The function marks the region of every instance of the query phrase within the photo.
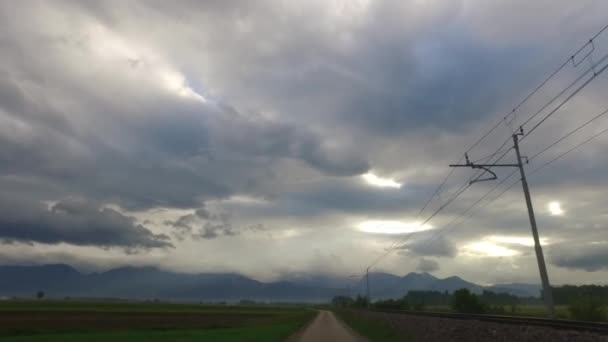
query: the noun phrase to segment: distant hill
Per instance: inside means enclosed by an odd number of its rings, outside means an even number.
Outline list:
[[[317,275],[306,275],[288,276],[282,281],[265,283],[234,273],[212,273],[190,274],[165,271],[154,267],[122,267],[103,272],[84,274],[66,264],[35,266],[0,266],[0,296],[32,297],[39,290],[44,291],[48,297],[91,297],[149,299],[157,298],[162,299],[196,301],[237,301],[243,299],[270,301],[296,301],[305,302],[326,301],[336,295],[357,294],[365,294],[365,278],[349,288],[353,281],[347,278]],[[467,288],[475,292],[481,292],[485,287],[464,280],[458,277],[439,279],[427,273],[410,273],[402,277],[391,274],[375,272],[370,274],[370,285],[372,298],[397,298],[412,290],[431,290],[452,292],[461,288]],[[486,288],[496,292],[506,292],[521,296],[539,296],[539,286],[524,284],[502,284]]]
[[[452,292],[461,288],[467,288],[474,292],[479,293],[483,290],[482,286],[467,281],[455,276],[443,279],[437,278],[427,273],[410,273],[402,277],[386,273],[381,273],[375,272],[370,274],[370,291],[373,298],[396,298],[401,297],[409,291],[414,290],[428,290],[444,292],[445,291]],[[364,294],[366,289],[365,278],[354,287],[355,294]]]

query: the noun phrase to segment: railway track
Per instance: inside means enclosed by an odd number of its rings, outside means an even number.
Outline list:
[[[585,331],[597,333],[604,335],[608,335],[608,323],[601,323],[571,320],[542,318],[532,317],[524,317],[497,315],[475,314],[436,312],[418,311],[389,310],[372,310],[370,311],[407,315],[423,316],[439,318],[466,320],[473,320],[498,323],[516,325],[526,325],[548,327],[556,329],[580,331]]]

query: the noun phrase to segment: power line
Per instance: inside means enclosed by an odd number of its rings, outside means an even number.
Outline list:
[[[539,167],[530,172],[530,176],[531,175],[539,171],[545,167],[562,158],[562,157],[579,148],[583,145],[593,140],[603,134],[607,132],[608,132],[608,128],[605,129],[593,135],[589,138],[576,145],[570,149],[558,155],[554,158],[546,162]]]
[[[421,215],[430,203],[434,197],[436,195],[440,192],[441,188],[446,184],[450,176],[454,173],[455,169],[451,169],[450,171],[429,198],[424,205],[420,210],[417,216],[418,217]],[[459,161],[460,163],[462,160],[462,156]]]
[[[492,203],[502,196],[514,186],[521,181],[518,179],[505,188],[496,196],[473,212],[467,217],[456,225],[451,226],[457,219],[463,216],[476,205],[482,201],[482,200],[512,177],[516,173],[516,169],[506,177],[472,205],[448,224],[446,228],[439,233],[429,239],[427,243],[431,243],[441,235],[443,235],[449,231],[461,225],[488,205]],[[608,133],[608,128],[607,128],[593,135],[589,138],[577,144],[568,150],[560,154],[531,171],[528,175],[532,176],[546,167],[562,158],[566,155],[570,153],[593,140],[603,134]],[[585,125],[582,125],[565,136],[570,136],[572,132],[574,132]],[[608,113],[608,109],[602,113]],[[542,153],[538,153],[536,156],[540,155]]]
[[[466,151],[467,153],[477,146],[503,123],[531,98],[552,79],[572,61],[574,61],[575,56],[588,46],[592,44],[594,40],[604,32],[608,28],[608,24],[601,29],[584,44],[580,48],[553,71],[508,113],[500,120],[495,123],[490,129],[473,143]],[[441,190],[453,173],[453,168],[447,175],[425,203],[417,216],[420,216],[428,206],[432,200]],[[558,98],[574,84],[590,71],[594,67],[590,68],[584,73],[571,85],[559,94],[523,123],[522,126],[526,124],[541,112],[551,103]],[[608,55],[595,64],[597,65],[604,61]],[[489,159],[501,152],[497,151],[488,158]],[[456,162],[461,163],[462,158]]]
[[[472,161],[472,163],[478,163],[486,161],[492,158],[499,153],[504,153],[509,151],[513,148],[512,147],[508,147],[508,148],[502,151],[499,149],[495,152],[491,154],[481,158],[475,159],[477,160]],[[452,170],[454,170],[453,168]]]
[[[550,104],[554,102],[567,92],[571,88],[591,72],[593,71],[593,67],[589,67],[589,68],[579,75],[575,80],[570,83],[556,95],[552,99],[547,102],[530,117],[521,124],[521,126],[524,126],[545,110]],[[608,57],[608,55],[605,55],[595,64],[598,65],[605,61]]]
[[[429,237],[427,245],[433,242],[442,235],[446,233],[450,230],[461,225],[474,215],[477,211],[474,212],[462,221],[457,224],[454,224],[457,220],[463,217],[472,209],[503,184],[512,176],[518,171],[515,168],[508,176],[504,178],[481,197],[475,202],[466,209],[460,214],[450,221],[443,230],[439,231],[435,236]],[[480,209],[486,206],[489,202],[482,207]]]
[[[552,79],[571,61],[575,67],[579,64],[574,64],[574,58],[584,49],[588,46],[593,44],[593,40],[603,33],[608,27],[608,23],[599,31],[586,43],[582,46],[570,57],[556,69],[546,78],[516,106],[510,112],[494,125],[468,148],[466,152],[467,153],[477,146],[511,116],[515,114],[518,109],[532,97]],[[522,126],[528,123],[579,81],[593,69],[593,76],[586,81],[555,108],[522,137],[520,141],[526,137],[537,128],[566,103],[583,89],[593,80],[607,68],[608,64],[603,67],[599,72],[595,72],[595,67],[602,63],[608,56],[606,54],[599,62],[593,65],[584,73],[538,111],[524,122]],[[448,200],[444,203],[427,218],[420,226],[424,226],[428,222],[463,193],[474,181],[478,180],[487,170],[482,170],[476,175],[475,175],[466,183]],[[442,181],[422,207],[418,214],[418,218],[429,205],[434,197],[439,193],[453,173],[452,169]],[[460,215],[457,217],[461,217],[486,198],[491,193],[512,176],[516,172],[512,172],[511,174],[500,182]],[[395,248],[397,242],[389,249],[367,267],[367,270],[379,262]],[[505,146],[509,139],[508,139],[492,154],[481,159],[492,159],[497,155],[501,153],[501,149]],[[503,150],[502,154],[493,163],[500,161],[513,147]],[[488,203],[486,205],[494,201],[512,187],[516,182],[511,185]],[[414,233],[410,233],[403,242],[407,242]],[[533,157],[535,157],[552,147],[550,146]],[[476,213],[474,211],[470,216],[463,221],[459,223],[459,225]],[[581,58],[586,60],[590,53]],[[568,137],[563,137],[560,141],[566,138]],[[462,161],[461,157],[458,163]],[[453,224],[454,220],[449,224]]]
[[[583,89],[592,81],[599,75],[608,68],[608,63],[598,72],[594,72],[593,76],[586,81],[565,99],[555,108],[544,117],[529,130],[526,133],[521,140],[525,139],[528,136],[557,111],[566,103],[576,95]]]
[[[593,140],[598,137],[608,132],[608,128],[607,128],[593,135],[589,138],[577,144],[568,150],[560,154],[548,161],[544,163],[540,166],[532,170],[528,175],[532,176],[546,167],[562,158],[577,149]],[[518,179],[507,187],[496,196],[484,205],[480,209],[494,202],[519,182],[520,180]],[[507,180],[516,173],[512,171],[511,175],[508,176],[504,179]],[[460,226],[464,221],[459,223]],[[472,215],[467,218],[468,219],[474,215]],[[475,213],[479,211],[478,209]]]
[[[442,210],[446,207],[462,194],[471,184],[467,184],[459,189],[454,196],[453,196],[447,201],[432,213],[429,217],[419,224],[420,227],[422,227],[426,224]],[[376,265],[380,261],[393,251],[398,244],[402,244],[408,241],[415,232],[407,234],[409,235],[404,239],[396,241],[386,252],[381,255],[368,266],[368,269]]]
[[[583,128],[587,126],[592,123],[592,122],[605,115],[608,114],[608,109],[606,109],[599,114],[595,116],[581,125],[580,125],[563,136],[549,145],[539,152],[535,154],[531,157],[529,159],[530,161],[534,159],[554,146],[558,144],[569,137]]]
[[[552,72],[521,101],[507,114],[500,120],[494,125],[490,129],[490,130],[483,135],[470,146],[466,151],[467,153],[477,146],[488,136],[502,124],[508,117],[512,115],[524,104],[532,97],[552,79],[564,68],[584,49],[588,46],[592,44],[594,40],[604,32],[608,28],[608,24],[607,24],[602,28],[584,44],[573,54],[568,58],[559,66]]]

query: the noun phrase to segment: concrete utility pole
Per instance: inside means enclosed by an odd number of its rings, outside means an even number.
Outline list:
[[[517,158],[517,164],[476,164],[471,162],[465,153],[466,160],[466,164],[453,164],[449,167],[470,167],[474,169],[481,169],[492,174],[490,178],[472,180],[470,183],[497,179],[496,174],[489,169],[493,167],[516,167],[520,169],[521,180],[529,217],[532,232],[534,241],[535,249],[543,290],[543,295],[549,318],[555,319],[555,314],[552,291],[541,246],[531,198],[522,160],[519,147],[519,137],[523,135],[523,129],[513,135],[514,148]]]
[[[518,164],[521,176],[521,180],[527,207],[532,232],[534,241],[535,249],[543,290],[543,298],[547,307],[549,318],[555,319],[555,315],[552,291],[544,258],[544,256],[540,242],[535,216],[528,185],[523,165],[519,147],[519,136],[523,133],[513,134],[514,147],[517,156]]]

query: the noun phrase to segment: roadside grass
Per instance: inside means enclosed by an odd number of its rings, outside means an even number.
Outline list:
[[[357,311],[351,310],[336,310],[334,312],[339,318],[360,335],[367,338],[369,340],[375,342],[410,342],[414,340],[411,337],[405,336],[394,329],[387,321],[363,316],[357,313]]]
[[[518,305],[516,308],[515,315],[533,317],[540,317],[542,318],[547,317],[547,311],[545,305]],[[561,319],[572,319],[567,305],[556,305],[555,310],[556,318]],[[510,314],[509,307],[505,307],[505,311]]]
[[[0,304],[0,342],[54,342],[65,341],[70,342],[83,341],[92,342],[111,341],[115,342],[130,341],[176,341],[180,342],[199,341],[282,341],[309,322],[317,313],[313,310],[307,309],[303,306],[273,306],[269,305],[243,306],[188,304],[104,302],[100,301],[90,302],[46,301],[29,301],[4,303]]]

